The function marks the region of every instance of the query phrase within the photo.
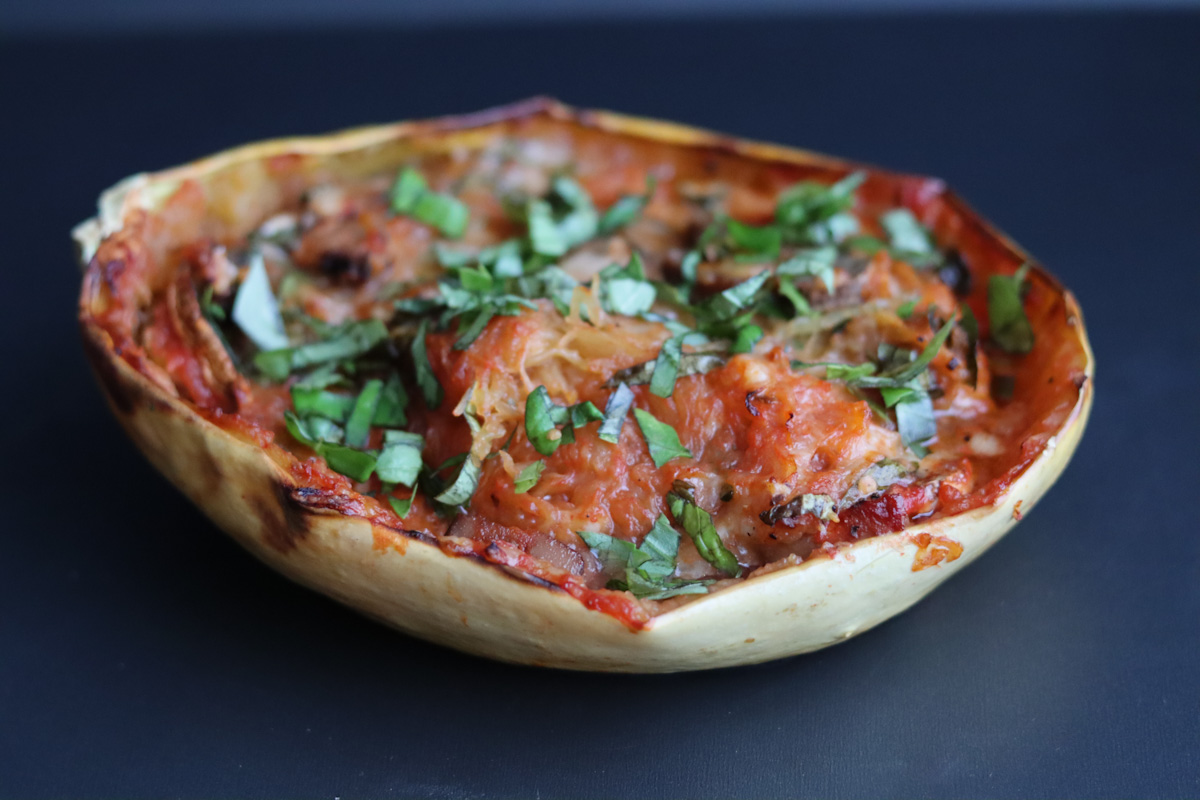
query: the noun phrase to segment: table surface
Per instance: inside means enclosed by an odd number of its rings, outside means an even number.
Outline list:
[[[820,18],[527,27],[0,41],[0,243],[16,285],[0,299],[7,361],[0,491],[8,521],[0,558],[0,796],[353,797],[1200,796],[1200,548],[1194,506],[1178,498],[1196,491],[1200,437],[1196,238],[1200,168],[1200,15],[824,17]],[[150,469],[113,423],[86,369],[72,319],[77,280],[66,233],[90,212],[97,192],[130,172],[168,166],[246,140],[478,108],[542,92],[576,103],[668,118],[943,177],[1078,293],[1099,361],[1095,413],[1074,462],[1036,511],[982,558],[908,613],[828,651],[749,668],[669,676],[606,676],[542,671],[487,662],[401,636],[284,580],[239,550]]]

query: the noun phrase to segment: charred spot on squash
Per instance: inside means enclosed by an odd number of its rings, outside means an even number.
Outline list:
[[[297,548],[298,542],[306,538],[310,532],[309,512],[296,499],[296,495],[316,491],[305,487],[297,488],[277,482],[272,485],[272,489],[268,497],[253,497],[248,500],[263,523],[264,537],[266,543],[281,553],[286,554]]]

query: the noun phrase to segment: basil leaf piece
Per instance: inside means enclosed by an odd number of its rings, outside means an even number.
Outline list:
[[[651,413],[635,407],[633,412],[647,444],[650,456],[656,467],[660,468],[669,461],[676,458],[692,458],[692,454],[680,441],[677,433],[673,427],[655,418]]]
[[[569,422],[573,428],[579,428],[593,421],[604,420],[604,414],[590,400],[572,405],[568,410],[569,414]]]
[[[525,415],[525,426],[527,437],[538,453],[544,456],[552,455],[562,442],[562,436],[557,430],[557,426],[566,420],[565,410],[551,399],[545,386],[539,386],[526,398]]]
[[[790,280],[782,279],[779,282],[779,291],[793,306],[797,316],[810,316],[814,313],[807,299],[801,294],[796,286]]]
[[[421,222],[436,228],[448,237],[457,238],[463,234],[469,220],[469,210],[461,201],[450,195],[430,191],[424,177],[412,167],[405,167],[398,176],[391,190],[391,207],[395,213],[411,216]]]
[[[250,257],[249,268],[235,296],[231,313],[232,319],[260,351],[269,351],[287,348],[289,342],[276,298],[272,290],[261,253],[254,251]]]
[[[336,443],[340,439],[341,429],[332,421],[319,417],[313,417],[306,420],[298,417],[289,410],[284,413],[285,424],[290,434],[299,441],[310,447],[325,460],[330,468],[359,482],[366,481],[375,469],[376,459],[373,454],[365,452]]]
[[[830,294],[834,293],[834,267],[837,257],[837,248],[830,246],[797,251],[792,257],[785,261],[776,268],[776,274],[782,276],[812,276],[820,279]]]
[[[898,254],[912,254],[927,255],[936,251],[928,232],[916,218],[912,211],[906,208],[896,208],[880,216],[879,222],[888,235],[891,248]]]
[[[343,324],[332,328],[329,337],[319,341],[290,348],[259,352],[254,359],[254,363],[263,374],[274,380],[283,380],[293,371],[330,362],[348,360],[364,354],[386,339],[388,335],[386,327],[377,318]]]
[[[904,303],[896,309],[896,314],[902,319],[906,320],[910,319],[915,309],[916,301],[911,300]]]
[[[330,362],[319,367],[297,380],[293,385],[293,389],[324,389],[330,386],[347,384],[349,382],[344,377],[338,374],[338,367],[336,363]]]
[[[557,257],[565,254],[568,249],[567,242],[554,221],[550,206],[545,200],[532,200],[527,203],[526,216],[530,244],[534,253],[551,257]]]
[[[359,482],[363,482],[369,479],[376,466],[376,457],[370,453],[342,445],[325,443],[319,447],[318,452],[325,460],[331,469]]]
[[[633,391],[624,383],[619,383],[616,388],[610,396],[605,408],[603,420],[598,430],[598,435],[601,440],[615,444],[619,441],[625,418],[634,401]]]
[[[735,354],[751,352],[755,344],[763,338],[764,332],[760,326],[752,324],[743,326],[738,329],[736,337],[731,346],[731,352]]]
[[[711,352],[682,353],[676,372],[677,378],[706,372],[724,366],[728,359],[727,354]],[[640,385],[651,383],[657,363],[657,359],[646,362],[618,371],[605,383],[605,388],[621,384]],[[690,334],[701,336],[693,331],[683,331],[679,335]]]
[[[866,178],[866,172],[854,172],[829,186],[813,181],[803,181],[789,188],[779,195],[775,214],[776,220],[782,227],[785,240],[795,243],[813,243],[822,244],[840,241],[857,230],[857,221],[852,215],[844,213],[854,206],[854,193]]]
[[[818,367],[825,368],[825,380],[841,380],[851,384],[864,377],[872,375],[876,370],[876,366],[871,363],[852,365],[833,362],[805,362],[794,360],[790,363],[793,369],[800,369]]]
[[[856,386],[874,388],[889,386],[898,387],[905,385],[925,371],[949,336],[956,322],[952,315],[942,326],[916,359],[908,363],[887,368],[880,375],[870,375],[853,378]]]
[[[436,502],[451,506],[461,506],[467,504],[474,493],[481,475],[482,467],[481,461],[470,455],[463,463],[453,483],[435,498]]]
[[[673,492],[666,497],[672,514],[692,540],[701,556],[711,564],[733,577],[740,577],[742,570],[736,559],[724,545],[709,513],[690,500],[677,493]]]
[[[393,373],[384,384],[381,391],[375,413],[373,424],[383,427],[400,427],[407,424],[407,416],[405,412],[408,404],[408,396],[403,384],[398,375]]]
[[[346,424],[345,433],[345,441],[348,446],[361,449],[367,446],[371,425],[374,418],[383,384],[382,380],[374,379],[366,382],[355,402]]]
[[[422,450],[425,442],[421,435],[404,431],[389,430],[384,433],[383,449],[377,459],[376,471],[381,480],[387,483],[402,484],[408,487],[413,487],[423,465],[422,458]]]
[[[931,398],[925,390],[920,390],[895,405],[897,424],[902,440],[909,449],[921,459],[929,453],[925,445],[936,435],[937,430]]]
[[[1027,262],[1012,276],[993,275],[988,280],[988,309],[990,337],[1004,352],[1027,355],[1033,348],[1035,339],[1032,327],[1024,310],[1022,294],[1024,283],[1030,266]]]
[[[434,227],[446,236],[455,239],[460,238],[465,231],[469,220],[469,211],[466,205],[456,198],[446,194],[426,192],[418,200],[411,215],[418,220]]]
[[[489,305],[481,308],[476,312],[465,329],[460,326],[460,335],[451,348],[456,351],[466,350],[482,333],[496,313],[495,306]]]
[[[528,465],[521,470],[514,482],[514,492],[518,494],[526,493],[538,483],[546,465],[544,461],[540,460]]]
[[[726,229],[731,240],[736,248],[749,253],[774,258],[778,257],[782,244],[782,231],[775,225],[759,226],[754,226],[729,218],[726,222]]]
[[[411,495],[407,498],[401,500],[390,496],[387,499],[392,508],[398,517],[402,519],[406,517],[411,510],[412,506],[418,492],[414,489]]]
[[[625,195],[619,198],[605,211],[598,224],[597,233],[604,235],[626,226],[635,220],[642,212],[653,196],[656,186],[656,178],[652,175],[648,175],[646,181],[646,192],[641,195]]]
[[[679,374],[683,356],[682,348],[689,340],[703,339],[703,336],[695,332],[689,332],[674,336],[664,342],[654,363],[649,383],[650,392],[660,397],[669,397],[672,393]]]
[[[890,408],[900,403],[913,398],[925,390],[918,385],[908,385],[897,387],[882,387],[880,391],[887,408]]]
[[[343,423],[347,420],[355,404],[356,398],[350,396],[337,394],[319,389],[309,389],[296,384],[291,390],[293,406],[297,414],[302,417],[319,416]]]
[[[577,533],[599,559],[606,572],[623,572],[625,580],[610,580],[608,588],[628,591],[642,599],[663,599],[682,594],[706,593],[708,581],[682,581],[669,579],[675,571],[680,534],[672,528],[665,515],[660,514],[649,533],[644,538],[640,547],[628,541],[604,534],[582,531]]]
[[[426,405],[430,409],[435,409],[439,407],[443,398],[443,390],[430,363],[426,346],[426,338],[428,323],[428,319],[423,319],[419,326],[417,334],[412,344],[411,351],[415,367],[416,379]]]
[[[752,307],[759,292],[771,276],[770,270],[764,270],[756,275],[711,297],[696,309],[696,316],[706,324],[728,321],[739,313]]]
[[[636,316],[650,310],[656,300],[657,292],[653,284],[647,281],[628,278],[617,278],[601,282],[601,303],[606,312],[628,316]]]

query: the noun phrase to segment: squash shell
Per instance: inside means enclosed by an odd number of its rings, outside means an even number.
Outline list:
[[[1076,299],[1038,267],[1039,279],[1062,295],[1065,318],[1061,335],[1076,337],[1085,376],[1071,412],[1034,461],[991,504],[861,541],[828,555],[758,575],[652,618],[638,631],[554,588],[475,557],[452,555],[419,537],[398,537],[365,519],[295,503],[296,482],[259,447],[217,426],[125,361],[93,315],[91,286],[98,280],[92,257],[102,238],[120,230],[135,213],[157,210],[184,181],[196,181],[213,195],[212,212],[234,227],[266,209],[244,202],[249,194],[271,203],[269,160],[301,155],[318,169],[360,175],[397,163],[408,141],[432,135],[476,143],[491,123],[542,114],[598,129],[684,147],[717,148],[757,159],[808,165],[853,166],[833,158],[774,145],[746,142],[680,125],[567,107],[552,100],[537,99],[473,115],[356,129],[324,137],[284,139],[243,146],[175,169],[129,177],[101,196],[98,216],[79,225],[73,232],[86,273],[79,311],[86,352],[115,416],[149,461],[220,527],[261,560],[292,579],[409,634],[470,653],[511,662],[577,670],[663,672],[707,669],[760,662],[816,650],[852,637],[901,612],[981,554],[1028,512],[1062,472],[1082,436],[1093,398],[1093,359]],[[923,534],[963,548],[960,557],[921,567]],[[951,195],[959,210],[1015,257],[1027,259],[1021,250]]]

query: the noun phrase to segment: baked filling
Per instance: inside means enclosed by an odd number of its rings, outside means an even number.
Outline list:
[[[1078,354],[1041,341],[1062,322],[1061,294],[1025,267],[1004,263],[935,184],[883,173],[754,160],[715,148],[666,145],[543,119],[510,120],[477,144],[420,154],[383,174],[291,185],[247,236],[198,235],[157,264],[148,254],[149,223],[106,238],[95,257],[104,268],[98,320],[136,368],[229,431],[257,442],[311,492],[309,506],[359,516],[462,555],[478,555],[562,588],[631,624],[748,576],[837,551],[848,543],[987,504],[1033,462],[1074,405],[1082,375]],[[195,210],[205,199],[185,183],[167,206]],[[957,558],[949,545],[931,558]]]

